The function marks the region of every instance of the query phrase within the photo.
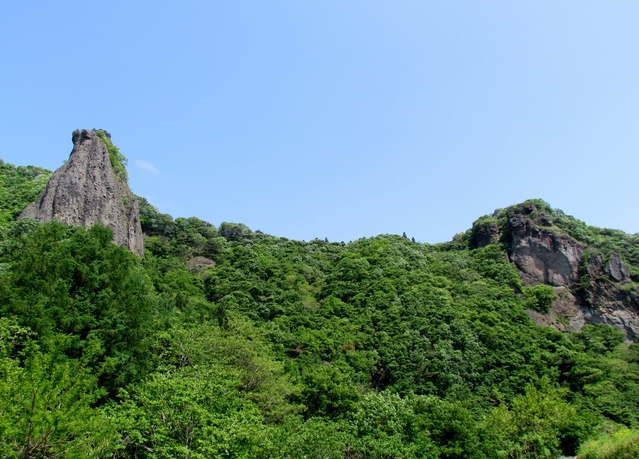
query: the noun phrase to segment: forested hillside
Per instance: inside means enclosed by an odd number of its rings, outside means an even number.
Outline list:
[[[505,239],[478,247],[470,241],[479,227],[494,224],[502,228],[509,208],[480,219],[472,229],[443,244],[422,244],[398,235],[382,235],[345,244],[316,239],[306,242],[267,235],[237,223],[213,225],[194,217],[172,219],[139,197],[145,253],[143,259],[112,243],[111,229],[98,225],[87,228],[15,218],[45,187],[50,171],[1,163],[0,176],[0,447],[5,457],[26,458],[478,458],[555,458],[562,454],[591,458],[637,458],[639,445],[639,348],[617,329],[606,325],[586,325],[576,334],[534,324],[525,308],[544,309],[554,293],[545,286],[525,287],[515,266],[508,260]],[[589,246],[620,254],[628,265],[633,282],[638,280],[639,248],[636,235],[590,227],[537,199],[534,206],[553,216],[553,227]]]

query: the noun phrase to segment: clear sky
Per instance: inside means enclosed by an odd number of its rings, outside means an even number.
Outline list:
[[[15,165],[61,166],[71,150],[71,132],[78,128],[105,128],[129,161],[130,185],[135,193],[145,197],[162,212],[177,216],[196,216],[217,225],[223,221],[239,222],[271,234],[307,240],[317,237],[343,242],[382,233],[403,233],[422,242],[442,242],[469,228],[477,217],[529,198],[540,198],[589,224],[639,233],[639,3],[635,1],[376,1],[372,0],[258,1],[24,1],[4,1],[0,6],[0,158]]]

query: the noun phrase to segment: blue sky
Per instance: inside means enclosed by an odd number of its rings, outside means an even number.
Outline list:
[[[130,184],[134,192],[173,216],[196,216],[217,225],[223,221],[246,223],[252,229],[295,239],[345,241],[386,233],[406,234],[422,242],[442,242],[469,228],[477,217],[529,198],[541,198],[592,225],[639,232],[639,26],[639,2],[634,1],[481,1],[219,1],[2,2],[0,15],[0,158],[16,165],[34,164],[56,170],[71,153],[71,132],[78,128],[104,128],[129,161]]]

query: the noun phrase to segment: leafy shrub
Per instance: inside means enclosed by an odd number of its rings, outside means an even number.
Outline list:
[[[594,440],[589,440],[579,449],[579,459],[634,459],[639,457],[639,431],[623,428],[611,435],[607,435]]]
[[[492,409],[486,421],[487,436],[490,442],[494,444],[498,457],[506,457],[520,459],[536,458],[541,459],[554,459],[560,455],[560,433],[570,422],[575,415],[575,410],[565,400],[566,391],[554,389],[547,378],[540,380],[540,388],[531,385],[527,386],[525,393],[514,398],[510,409],[505,405]]]
[[[24,209],[29,204],[34,201],[46,186],[52,174],[52,172],[43,168],[31,166],[20,166],[16,167],[0,160],[0,224],[5,224],[15,219]]]
[[[34,230],[13,239],[1,260],[8,263],[8,269],[0,274],[0,314],[17,316],[21,325],[29,327],[40,340],[47,341],[60,336],[65,336],[64,352],[70,357],[81,358],[102,377],[102,382],[111,388],[137,378],[148,363],[145,358],[145,337],[149,331],[153,302],[148,282],[141,269],[139,259],[129,251],[112,243],[113,232],[108,228],[99,224],[87,229],[54,221],[37,225]]]
[[[598,354],[603,354],[611,352],[620,344],[625,340],[625,333],[620,330],[609,325],[601,324],[586,324],[580,331],[571,336],[572,341],[581,343],[584,347],[586,351]]]
[[[555,294],[553,289],[551,286],[543,284],[537,284],[539,285],[524,287],[523,289],[523,293],[525,301],[525,307],[543,313],[548,313],[555,298]]]
[[[30,339],[34,336],[28,328],[18,326],[15,320],[2,317],[0,321],[0,426],[0,449],[3,457],[14,458],[48,457],[65,458],[93,458],[110,456],[110,442],[116,441],[116,434],[111,423],[100,410],[92,406],[102,392],[96,388],[96,378],[76,361],[61,359],[56,352],[42,353],[36,343]]]
[[[224,222],[220,224],[219,230],[219,234],[225,238],[230,241],[238,241],[244,238],[248,237],[253,234],[251,230],[244,224]]]

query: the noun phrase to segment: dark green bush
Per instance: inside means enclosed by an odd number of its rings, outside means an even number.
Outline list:
[[[555,299],[555,295],[554,290],[551,286],[543,284],[539,284],[534,286],[529,286],[523,287],[523,293],[525,301],[525,306],[530,309],[543,313],[548,313],[552,304]]]

